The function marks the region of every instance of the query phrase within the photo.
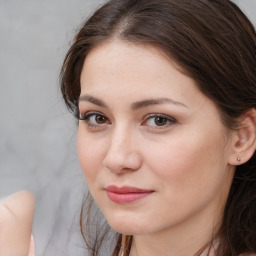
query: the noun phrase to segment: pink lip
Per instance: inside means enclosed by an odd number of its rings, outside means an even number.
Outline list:
[[[106,190],[108,198],[115,203],[120,204],[127,204],[136,201],[145,197],[149,195],[155,191],[149,190],[141,189],[133,187],[126,186],[122,187],[113,186],[109,186],[104,190]]]

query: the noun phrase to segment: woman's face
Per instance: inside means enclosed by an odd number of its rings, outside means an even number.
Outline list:
[[[175,63],[166,57],[153,47],[142,45],[137,45],[120,41],[110,41],[98,46],[91,51],[85,61],[81,77],[81,93],[79,103],[80,117],[84,120],[79,121],[78,134],[78,151],[80,163],[92,195],[112,227],[119,232],[129,234],[142,234],[157,233],[186,225],[209,226],[220,220],[220,215],[225,203],[233,176],[234,168],[228,164],[232,149],[232,133],[223,126],[217,109],[214,103],[199,91],[194,81],[179,71]]]

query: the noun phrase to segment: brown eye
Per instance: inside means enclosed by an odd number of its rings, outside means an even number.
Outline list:
[[[167,119],[163,117],[156,117],[155,120],[154,119],[156,125],[159,126],[163,126],[167,124]]]
[[[84,121],[86,122],[88,126],[101,126],[105,124],[110,124],[110,123],[107,117],[106,118],[103,114],[99,113],[87,112],[89,113],[86,113],[84,117],[79,118],[79,120]]]
[[[171,125],[176,123],[176,120],[173,118],[169,116],[162,114],[148,114],[150,115],[146,116],[146,120],[142,123],[143,126],[147,126],[152,128],[156,128],[160,129],[161,128],[163,129],[169,127]]]
[[[95,118],[96,123],[100,124],[104,124],[106,121],[107,120],[106,117],[105,117],[101,115],[96,115]]]

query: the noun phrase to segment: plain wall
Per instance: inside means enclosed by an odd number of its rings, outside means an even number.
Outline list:
[[[84,246],[79,236],[78,223],[78,218],[82,197],[86,188],[86,184],[79,166],[76,153],[76,123],[64,106],[58,88],[58,76],[62,61],[79,24],[103,1],[97,0],[40,0],[0,0],[0,140],[0,198],[19,190],[26,189],[30,190],[35,194],[37,203],[36,207],[33,231],[36,243],[36,256],[59,256],[84,255]],[[236,2],[248,15],[254,24],[256,24],[256,0],[237,0]]]

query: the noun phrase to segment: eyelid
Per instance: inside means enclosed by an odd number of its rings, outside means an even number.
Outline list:
[[[78,119],[82,121],[88,119],[90,116],[95,115],[99,115],[103,116],[107,118],[104,114],[98,111],[89,111],[85,112],[84,114],[81,114],[81,112],[79,113],[78,118]]]
[[[168,115],[163,114],[159,113],[152,113],[147,115],[143,118],[142,126],[146,121],[147,121],[152,118],[155,118],[160,117],[165,119],[169,122],[165,125],[161,126],[153,126],[155,128],[158,129],[163,129],[170,126],[171,125],[178,122],[177,121],[175,118],[174,118]],[[153,127],[151,126],[149,125],[148,126],[151,127]],[[148,125],[145,125],[143,126],[147,126]]]
[[[101,129],[105,127],[110,124],[111,124],[109,120],[103,113],[96,111],[89,111],[84,114],[80,114],[79,117],[79,121],[83,121],[87,126],[88,128],[93,129]],[[91,122],[90,122],[89,118],[93,116],[101,116],[105,118],[106,120],[106,122],[101,123],[97,123],[95,124]]]

